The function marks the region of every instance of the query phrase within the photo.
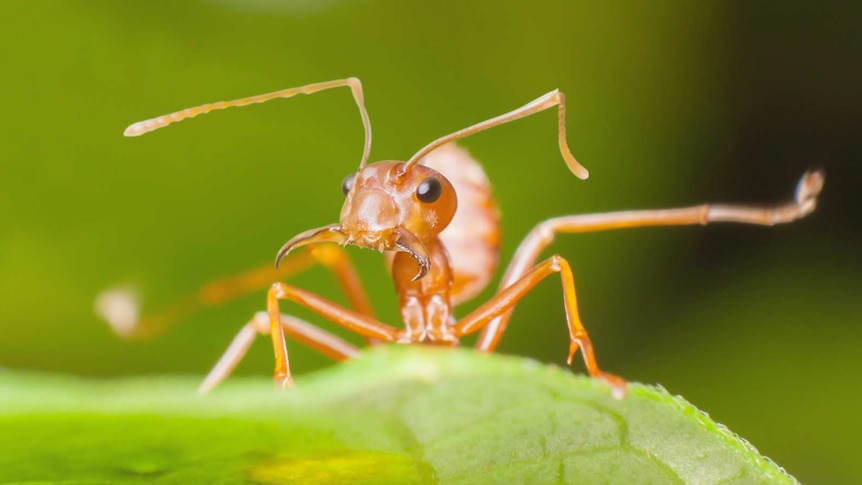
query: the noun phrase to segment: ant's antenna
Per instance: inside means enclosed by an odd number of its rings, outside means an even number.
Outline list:
[[[554,90],[517,109],[471,126],[437,139],[421,149],[408,160],[401,171],[402,173],[408,169],[433,150],[448,143],[503,124],[523,118],[558,105],[558,141],[561,154],[570,170],[580,179],[587,179],[589,175],[587,169],[580,164],[571,153],[566,140],[565,112],[566,114],[565,95],[558,90]]]
[[[139,136],[179,121],[212,111],[261,103],[278,98],[289,98],[299,94],[312,94],[316,92],[338,87],[349,86],[360,112],[362,118],[365,134],[364,150],[359,168],[366,166],[370,155],[371,139],[371,130],[370,121],[364,103],[364,97],[361,83],[358,78],[352,77],[351,78],[317,83],[229,101],[222,101],[190,108],[132,124],[125,130],[124,135],[128,137]]]

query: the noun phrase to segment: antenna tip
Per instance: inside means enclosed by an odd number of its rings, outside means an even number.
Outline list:
[[[571,170],[574,175],[581,180],[587,180],[589,177],[589,171],[581,165],[578,164],[570,167]]]
[[[123,134],[127,137],[136,137],[144,134],[158,128],[157,124],[152,120],[147,120],[145,121],[137,122],[132,124],[126,128]]]
[[[583,180],[587,180],[589,177],[589,171],[584,168],[580,168],[582,169],[574,173],[579,179]]]
[[[126,137],[134,137],[138,136],[142,134],[142,132],[138,123],[135,123],[126,128],[123,134]]]
[[[572,173],[577,177],[582,180],[588,179],[589,175],[589,171],[580,163],[569,153],[563,152],[563,157],[567,165]]]

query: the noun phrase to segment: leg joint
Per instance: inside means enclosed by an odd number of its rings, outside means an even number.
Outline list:
[[[534,237],[540,240],[542,245],[546,246],[550,244],[554,241],[557,232],[554,224],[554,220],[553,219],[547,220],[540,223],[533,229],[532,234],[527,237],[529,238]]]
[[[269,291],[270,294],[279,299],[288,298],[291,293],[292,286],[279,282],[274,282]]]
[[[553,254],[549,260],[551,269],[555,272],[561,272],[563,265],[567,264],[564,258],[558,254]]]

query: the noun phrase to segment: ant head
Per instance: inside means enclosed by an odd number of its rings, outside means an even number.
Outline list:
[[[334,242],[383,251],[394,250],[407,252],[418,261],[420,269],[414,280],[421,278],[429,270],[429,256],[424,241],[436,236],[451,222],[457,207],[457,200],[454,188],[442,174],[428,167],[416,164],[409,166],[401,162],[379,162],[371,165],[361,166],[358,171],[345,177],[342,183],[342,190],[346,197],[340,216],[340,223],[304,232],[287,242],[278,253],[277,262],[291,250],[303,245],[320,242]]]
[[[419,239],[423,240],[436,236],[451,222],[456,209],[456,194],[450,182],[439,172],[421,165],[415,165],[406,170],[401,162],[381,162],[361,168],[358,172],[349,175],[343,180],[342,190],[346,197],[341,213],[340,227],[349,236],[350,242],[364,247],[386,250],[395,248],[386,240],[393,231],[406,230]]]

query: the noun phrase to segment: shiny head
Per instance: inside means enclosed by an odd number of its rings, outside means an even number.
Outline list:
[[[441,173],[422,165],[415,165],[405,171],[403,162],[379,162],[365,167],[343,179],[342,186],[346,199],[341,211],[339,224],[331,225],[301,233],[287,242],[277,254],[276,265],[289,251],[305,245],[322,242],[333,242],[382,251],[403,251],[411,255],[420,266],[414,281],[425,275],[430,268],[427,250],[423,241],[435,237],[451,222],[457,207],[457,199],[453,186]]]

